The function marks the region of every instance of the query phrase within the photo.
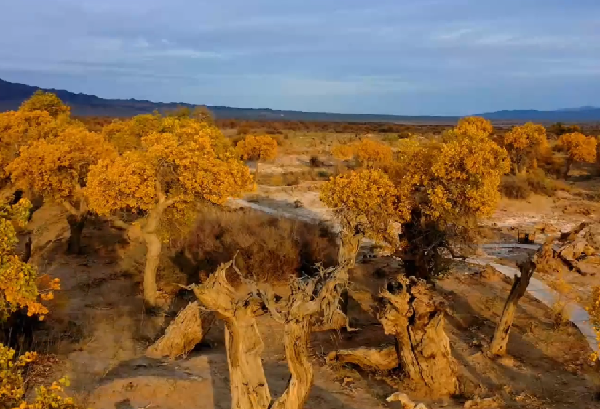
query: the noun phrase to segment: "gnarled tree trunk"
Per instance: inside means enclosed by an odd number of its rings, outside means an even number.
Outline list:
[[[232,262],[221,266],[205,283],[192,287],[199,301],[208,309],[214,311],[226,324],[226,347],[229,366],[232,400],[232,409],[302,409],[307,398],[313,381],[313,370],[309,359],[308,351],[311,328],[315,324],[330,321],[333,314],[337,309],[339,296],[347,281],[347,271],[337,269],[321,270],[320,275],[305,282],[299,280],[291,284],[291,294],[285,299],[276,300],[274,293],[268,286],[259,290],[256,283],[241,278],[248,291],[240,293],[234,290],[227,281],[226,271],[232,266]],[[261,355],[263,348],[263,343],[256,325],[256,316],[267,310],[276,321],[285,326],[285,351],[291,375],[286,391],[278,399],[272,400],[262,364]]]
[[[386,333],[396,337],[398,356],[401,368],[413,382],[424,384],[430,389],[434,395],[450,395],[456,393],[458,388],[457,375],[457,366],[452,356],[448,338],[444,330],[444,314],[441,302],[435,298],[424,281],[412,278],[408,279],[403,276],[398,276],[398,284],[388,285],[388,289],[382,291],[381,296],[385,301],[385,306],[380,319]]]
[[[381,291],[378,318],[381,322],[386,333],[394,336],[396,340],[396,348],[343,350],[333,352],[328,355],[328,361],[354,363],[368,370],[389,370],[399,367],[416,385],[423,385],[429,388],[432,396],[445,396],[454,394],[458,391],[457,366],[452,356],[448,338],[444,330],[444,321],[443,302],[435,297],[424,280],[399,275],[396,282],[389,282],[387,288]],[[373,310],[372,303],[366,301],[364,309]]]

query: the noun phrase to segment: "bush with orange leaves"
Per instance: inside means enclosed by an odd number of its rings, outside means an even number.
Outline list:
[[[48,112],[42,111],[19,111],[0,112],[0,181],[5,180],[9,175],[4,171],[6,166],[19,155],[19,150],[24,146],[35,141],[56,136],[66,125],[68,120],[65,116],[58,119],[53,118]]]
[[[54,93],[38,90],[28,99],[21,104],[19,111],[26,112],[30,112],[41,111],[49,113],[54,119],[64,115],[69,117],[70,113],[70,107],[64,104]]]
[[[521,174],[526,173],[528,168],[536,165],[537,161],[543,154],[548,145],[546,135],[546,131],[545,126],[529,122],[521,126],[514,126],[511,131],[503,135],[501,142],[504,147],[508,152],[510,156],[512,166],[515,174]]]
[[[561,135],[556,146],[557,149],[566,153],[567,157],[565,161],[564,177],[566,180],[571,167],[574,162],[585,162],[592,163],[596,161],[596,155],[597,139],[592,136],[587,137],[583,134],[578,132],[562,134]]]
[[[52,299],[54,290],[59,289],[59,280],[49,280],[45,277],[38,277],[35,267],[22,261],[15,253],[15,247],[18,241],[15,226],[24,226],[27,220],[31,206],[28,200],[23,199],[13,206],[0,205],[0,321],[4,321],[13,313],[22,309],[26,310],[28,316],[38,315],[41,320],[48,311],[40,301]]]
[[[0,343],[0,409],[78,409],[83,407],[76,403],[74,399],[66,395],[64,388],[69,386],[69,380],[66,378],[61,378],[58,382],[54,382],[48,387],[42,386],[36,389],[36,394],[32,401],[28,402],[25,398],[26,393],[23,372],[28,365],[35,361],[38,357],[36,353],[28,352],[18,357],[14,356],[16,351]]]
[[[157,291],[156,276],[163,242],[168,241],[176,231],[192,228],[195,217],[196,206],[200,202],[222,204],[230,197],[240,195],[243,191],[253,187],[252,178],[247,167],[236,157],[227,140],[217,128],[207,123],[187,118],[167,117],[160,119],[159,131],[142,136],[140,149],[128,151],[114,159],[105,158],[90,167],[85,192],[91,210],[103,216],[109,217],[117,225],[128,230],[129,237],[143,240],[147,248],[144,276],[144,299],[149,306],[157,306]]]
[[[264,135],[255,136],[249,135],[237,143],[236,149],[240,158],[247,161],[256,161],[255,181],[258,177],[259,167],[259,163],[264,161],[273,160],[277,154],[277,142],[274,138]]]
[[[476,119],[459,123],[459,127],[447,133],[443,143],[431,142],[404,141],[400,146],[397,159],[377,173],[354,172],[333,179],[322,187],[322,200],[330,207],[334,208],[345,235],[352,236],[357,232],[362,236],[386,241],[399,247],[407,264],[414,263],[419,275],[426,279],[435,269],[440,249],[445,248],[452,251],[450,240],[472,239],[467,233],[477,217],[488,215],[493,211],[500,197],[498,190],[502,176],[510,170],[510,164],[507,152],[489,138],[490,127],[486,126],[486,122]],[[391,230],[394,223],[402,223],[400,239],[386,239],[380,232]],[[365,206],[359,206],[356,197],[365,197]],[[373,199],[384,192],[385,200]]]
[[[369,138],[363,138],[360,141],[345,145],[340,144],[333,147],[331,152],[334,157],[339,160],[348,160],[354,158],[360,166],[360,167],[368,169],[375,169],[383,167],[392,162],[393,158],[393,153],[391,147],[385,144]]]
[[[490,121],[482,117],[472,116],[468,117],[460,118],[456,127],[446,133],[446,138],[452,139],[458,137],[481,138],[487,138],[491,136],[493,132],[493,126]]]
[[[399,199],[398,192],[393,183],[383,171],[364,169],[343,174],[332,179],[323,185],[320,196],[323,203],[332,208],[341,227],[338,262],[354,265],[360,242],[363,237],[381,241],[394,242],[395,237],[391,220],[404,221],[408,215],[408,209],[404,207],[405,203]]]
[[[6,167],[6,171],[11,175],[12,180],[16,187],[25,190],[31,190],[44,197],[46,201],[58,203],[66,209],[68,213],[67,219],[71,232],[68,243],[68,252],[75,254],[80,253],[81,247],[81,236],[88,213],[87,201],[83,192],[87,179],[87,174],[91,166],[96,164],[101,159],[113,160],[118,156],[115,148],[101,135],[87,130],[79,124],[74,124],[66,127],[56,136],[35,141],[21,149],[19,156]]]
[[[153,114],[145,114],[136,116],[127,120],[115,120],[102,128],[102,133],[117,149],[121,153],[128,151],[137,149],[141,147],[141,140],[143,136],[159,131],[161,124],[161,116]]]

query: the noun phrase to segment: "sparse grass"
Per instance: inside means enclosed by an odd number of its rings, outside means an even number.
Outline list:
[[[311,181],[324,181],[329,179],[332,174],[328,171],[323,169],[319,170],[311,168],[303,171],[289,172],[274,174],[260,174],[258,180],[258,185],[275,186],[292,186],[301,184],[302,182]]]
[[[189,264],[188,275],[206,275],[212,273],[219,264],[230,260],[235,257],[235,262],[243,275],[253,277],[264,282],[280,282],[298,274],[311,274],[316,263],[322,263],[326,266],[334,265],[337,258],[336,241],[334,236],[322,227],[304,222],[281,219],[248,209],[231,211],[208,207],[200,215],[196,228],[184,246],[184,250],[180,255],[186,255]],[[230,277],[235,281],[238,277]]]
[[[533,194],[537,194],[551,197],[555,195],[556,191],[570,191],[571,189],[569,185],[561,181],[547,177],[542,169],[535,169],[524,175],[520,175],[516,176],[512,175],[505,176],[502,181],[500,188],[502,195],[508,198],[515,199],[527,199]]]

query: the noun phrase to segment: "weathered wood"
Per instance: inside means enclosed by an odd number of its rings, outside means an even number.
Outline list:
[[[226,331],[225,337],[230,376],[233,409],[302,409],[307,398],[313,381],[313,371],[308,352],[310,333],[313,326],[331,322],[334,316],[339,310],[339,298],[347,283],[347,272],[345,268],[321,269],[318,276],[307,280],[295,280],[290,283],[290,296],[283,298],[277,297],[269,285],[263,285],[259,288],[258,284],[241,277],[243,291],[238,292],[227,282],[226,271],[233,266],[231,262],[223,265],[203,284],[193,287],[195,294],[204,307],[215,312],[225,323]],[[284,325],[284,341],[287,360],[291,375],[285,392],[276,400],[272,400],[262,364],[261,355],[263,348],[263,343],[256,325],[256,316],[265,312],[269,312],[274,320]]]
[[[212,325],[215,319],[214,313],[202,311],[197,301],[187,305],[168,326],[163,336],[147,349],[146,353],[147,357],[158,358],[168,357],[172,359],[187,355],[197,345],[201,342]]]
[[[452,356],[448,338],[444,330],[444,314],[441,300],[436,299],[424,281],[400,276],[395,284],[384,290],[380,294],[385,304],[380,320],[386,333],[396,337],[399,366],[413,382],[426,385],[431,391],[432,395],[441,396],[454,394],[458,391],[457,372],[457,365]]]
[[[363,348],[340,350],[330,352],[327,356],[326,361],[330,364],[334,362],[341,363],[348,363],[357,365],[366,370],[388,371],[397,368],[399,364],[398,355],[395,346],[391,346],[382,349],[370,348]]]
[[[552,266],[553,258],[552,241],[547,241],[537,253],[529,260],[519,265],[521,276],[515,276],[509,295],[505,303],[500,320],[495,330],[489,350],[492,355],[503,355],[506,353],[510,332],[514,319],[517,307],[520,300],[524,295],[534,272],[538,269],[543,270],[547,269]]]

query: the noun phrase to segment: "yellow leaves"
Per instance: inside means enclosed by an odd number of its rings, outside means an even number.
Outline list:
[[[363,234],[374,239],[380,239],[387,235],[392,221],[404,221],[408,216],[406,209],[401,207],[402,203],[398,202],[398,193],[394,185],[387,175],[382,170],[360,170],[338,176],[323,185],[321,191],[321,200],[328,206],[334,209],[344,229],[353,232],[359,230]]]
[[[168,202],[168,207],[179,203],[183,204],[199,201],[208,201],[219,204],[224,203],[228,197],[236,196],[253,184],[248,168],[233,156],[218,129],[211,125],[186,118],[168,117],[161,119],[160,131],[153,132],[142,137],[139,149],[127,152],[113,160],[100,160],[97,165],[91,167],[85,191],[89,201],[90,208],[99,214],[108,215],[120,210],[135,212],[149,212],[156,208],[161,200]]]
[[[8,111],[0,114],[0,178],[5,178],[4,168],[17,156],[21,147],[33,142],[41,139],[54,137],[66,125],[66,121],[56,120],[48,113],[40,111],[27,112],[19,111]]]
[[[525,170],[527,166],[543,155],[544,151],[547,147],[546,129],[541,125],[529,122],[524,125],[512,127],[512,130],[504,135],[501,142],[510,154],[511,160],[516,167],[518,171]]]
[[[388,164],[392,161],[393,156],[391,147],[383,143],[372,140],[364,137],[361,141],[354,145],[355,155],[361,166],[370,169],[379,168]]]
[[[89,204],[90,209],[101,215],[109,215],[119,210],[136,211],[148,211],[154,207],[158,198],[156,189],[157,171],[143,153],[132,151],[120,156],[114,160],[103,159],[90,168],[85,194]]]
[[[53,382],[50,387],[41,387],[36,390],[36,396],[32,402],[28,402],[24,400],[25,392],[23,373],[24,367],[38,359],[37,353],[27,352],[15,359],[15,351],[12,349],[0,343],[0,409],[77,409],[81,407],[75,404],[74,399],[66,395],[64,388],[70,385],[69,379],[65,377],[61,378],[58,382]]]
[[[42,111],[49,113],[52,117],[56,118],[62,115],[68,116],[70,113],[70,107],[66,106],[55,94],[38,90],[27,100],[23,102],[19,109],[19,111],[25,112]]]
[[[437,188],[434,200],[429,205],[429,212],[436,214],[450,213],[449,216],[471,215],[478,216],[489,215],[495,207],[500,197],[498,190],[501,176],[509,171],[510,165],[506,151],[489,139],[462,138],[443,144],[432,165],[429,183],[430,189]],[[450,208],[447,204],[449,202],[453,204]]]
[[[360,139],[360,141],[345,145],[337,145],[332,148],[332,154],[336,159],[345,160],[355,158],[362,167],[369,169],[381,168],[391,163],[393,158],[393,153],[391,147],[383,143],[367,138]]]
[[[248,135],[236,145],[236,150],[239,156],[242,160],[259,161],[265,161],[274,159],[277,154],[277,143],[274,138],[264,135],[255,136],[251,135]]]
[[[14,254],[14,248],[17,243],[17,238],[12,219],[24,220],[31,205],[28,201],[22,201],[13,206],[0,206],[0,321],[4,320],[12,313],[20,309],[27,309],[28,316],[39,315],[41,320],[48,311],[46,307],[39,303],[40,293],[37,283],[38,278],[36,269],[32,266],[21,261],[18,256]],[[54,281],[44,290],[47,298],[51,292],[59,287],[58,281]]]
[[[111,160],[115,158],[117,154],[115,150],[102,135],[91,132],[80,126],[74,125],[66,128],[59,135],[54,138],[38,140],[21,149],[20,155],[6,168],[16,186],[25,189],[32,189],[47,198],[61,202],[68,202],[73,203],[82,200],[82,193],[81,189],[85,184],[89,168],[103,158]]]
[[[596,149],[597,141],[593,136],[588,137],[578,132],[562,134],[557,142],[557,148],[566,152],[570,159],[574,161],[593,163],[596,159]]]
[[[333,157],[339,160],[348,160],[353,158],[355,153],[354,148],[352,144],[337,144],[331,148],[331,153]]]
[[[490,136],[493,132],[493,127],[490,121],[485,119],[481,117],[472,116],[470,117],[464,117],[459,120],[457,125],[454,130],[455,134],[460,136],[475,137],[485,138]]]

